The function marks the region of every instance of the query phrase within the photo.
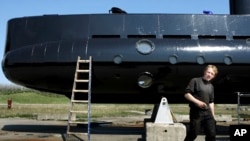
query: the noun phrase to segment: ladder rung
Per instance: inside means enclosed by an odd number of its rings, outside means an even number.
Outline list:
[[[73,92],[81,92],[86,93],[90,91],[86,90],[75,90],[77,89],[73,90]]]
[[[73,132],[69,132],[66,134],[71,135],[77,134],[82,135],[87,135],[87,133],[83,133]]]
[[[72,113],[87,113],[87,111],[69,111]]]
[[[83,69],[78,69],[77,72],[84,73],[90,72],[88,71],[90,70]]]
[[[89,124],[86,122],[74,121],[69,121],[70,124]]]
[[[89,63],[91,61],[89,60],[78,60],[79,63]]]
[[[88,103],[88,100],[71,100],[71,102],[78,103]]]
[[[74,81],[76,82],[89,82],[89,80],[81,80],[77,79],[77,80]]]

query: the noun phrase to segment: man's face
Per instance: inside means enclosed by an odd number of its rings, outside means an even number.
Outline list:
[[[212,68],[208,68],[204,73],[204,74],[203,78],[208,81],[210,81],[215,77],[215,73]]]

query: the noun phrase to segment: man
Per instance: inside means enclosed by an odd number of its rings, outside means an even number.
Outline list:
[[[218,70],[216,66],[212,65],[209,65],[205,68],[203,77],[192,78],[186,89],[184,97],[189,101],[190,111],[190,129],[186,136],[185,141],[192,141],[196,138],[200,131],[201,124],[202,124],[204,128],[204,132],[206,136],[206,141],[215,141],[216,131],[214,108],[214,89],[212,83],[211,85],[211,80],[214,79],[218,72]]]

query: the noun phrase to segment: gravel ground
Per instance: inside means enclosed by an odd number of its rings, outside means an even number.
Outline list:
[[[7,118],[5,119],[0,119],[0,141],[65,141],[65,137],[67,121],[42,121],[26,119],[14,118]],[[137,117],[125,117],[118,118],[112,118],[114,119],[109,118],[95,119],[99,122],[96,122],[91,123],[91,132],[90,137],[91,141],[111,141],[109,140],[118,141],[145,141],[144,134],[145,132],[143,119],[144,117],[139,118]],[[233,124],[237,124],[237,120],[232,122],[221,122],[217,123],[217,141],[229,141],[229,126]],[[81,140],[88,141],[88,134],[81,136]],[[204,136],[200,135],[195,141],[204,141]],[[78,141],[79,139],[71,135],[70,140]],[[87,133],[87,125],[82,129],[86,129],[83,132]],[[248,124],[250,123],[248,120],[244,123]],[[188,123],[184,123],[187,127],[188,127]],[[78,129],[83,127],[77,127]]]

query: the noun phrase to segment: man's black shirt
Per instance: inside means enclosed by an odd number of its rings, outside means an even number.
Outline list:
[[[199,100],[200,100],[206,103],[209,108],[209,103],[215,102],[214,101],[214,90],[213,85],[209,82],[205,80],[201,77],[197,77],[199,78],[195,78],[191,79],[191,80],[188,85],[185,91],[185,93],[189,93],[193,95],[193,96]],[[193,108],[198,108],[198,107],[194,105],[195,104],[190,102],[190,107]]]

